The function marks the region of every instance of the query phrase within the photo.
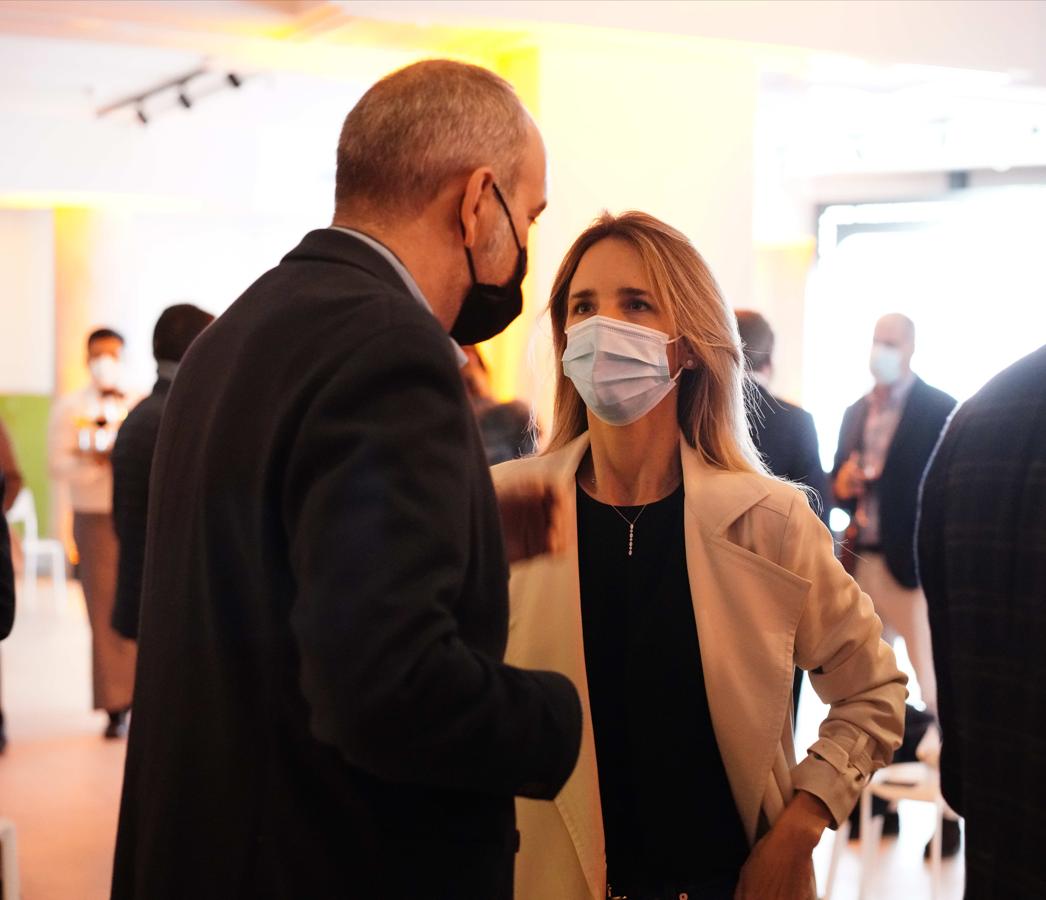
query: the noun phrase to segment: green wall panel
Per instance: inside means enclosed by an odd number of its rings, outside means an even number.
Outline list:
[[[51,535],[51,483],[47,471],[46,437],[48,420],[52,402],[51,396],[43,395],[0,395],[0,416],[11,438],[18,464],[26,483],[33,492],[41,535]]]

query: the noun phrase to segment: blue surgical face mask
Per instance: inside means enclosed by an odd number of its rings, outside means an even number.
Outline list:
[[[877,384],[889,386],[894,384],[900,379],[903,372],[903,353],[899,348],[876,342],[874,342],[870,358],[870,369]]]
[[[592,316],[566,330],[567,343],[562,360],[564,373],[572,382],[589,410],[607,424],[618,426],[629,425],[643,417],[667,396],[676,385],[679,374],[671,375],[666,346],[679,338],[670,340],[667,334],[654,329],[602,316]]]

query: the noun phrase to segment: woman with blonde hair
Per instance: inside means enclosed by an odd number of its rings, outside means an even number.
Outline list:
[[[512,568],[508,659],[514,664],[566,673],[582,695],[586,729],[577,768],[553,803],[516,801],[521,843],[516,872],[517,900],[806,899],[813,896],[812,852],[824,828],[844,821],[871,773],[888,762],[902,735],[905,685],[870,602],[834,558],[831,537],[798,489],[768,475],[747,431],[743,398],[743,364],[735,320],[702,258],[683,234],[647,214],[599,217],[571,246],[553,284],[550,308],[558,371],[551,443],[544,455],[495,467],[495,485],[506,498],[538,485],[556,494],[554,528],[558,547]],[[791,689],[794,666],[809,670],[815,691],[830,708],[816,741],[797,766],[792,742]]]

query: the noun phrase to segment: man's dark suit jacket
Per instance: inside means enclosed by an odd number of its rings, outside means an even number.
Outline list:
[[[448,337],[379,254],[344,232],[313,231],[193,343],[170,390],[153,465],[137,676],[115,861],[114,898],[310,898],[510,900],[515,846],[513,795],[552,799],[573,769],[580,742],[581,711],[577,693],[567,677],[505,666],[508,574],[495,499],[484,453]]]
[[[1046,784],[1042,773],[1046,742],[1046,719],[1043,700],[1046,681],[1046,345],[999,374],[955,413],[931,462],[923,485],[918,540],[920,573],[928,601],[942,733],[942,789],[950,805],[966,819],[966,898],[1046,898]]]
[[[137,640],[145,548],[150,472],[164,407],[171,380],[161,377],[156,382],[150,395],[143,399],[128,415],[120,429],[112,451],[111,459],[113,476],[113,522],[120,546],[116,594],[112,620],[113,629],[128,639]]]
[[[878,483],[881,550],[890,573],[899,584],[908,588],[919,587],[915,558],[915,526],[919,486],[925,469],[945,423],[955,406],[954,398],[916,378],[911,388]],[[847,409],[843,417],[832,475],[833,482],[842,465],[853,451],[861,449],[870,400],[865,396]],[[857,501],[837,501],[836,505],[853,512]]]
[[[12,630],[15,608],[15,589],[12,563],[10,539],[7,522],[4,513],[0,510],[0,640],[8,636]],[[4,474],[0,471],[0,498],[4,492]]]
[[[750,401],[749,422],[754,441],[766,460],[768,467],[773,474],[808,486],[816,491],[819,502],[811,502],[815,510],[825,522],[831,501],[826,476],[821,464],[816,430],[812,416],[805,410],[775,396],[760,384],[753,382],[757,393]]]

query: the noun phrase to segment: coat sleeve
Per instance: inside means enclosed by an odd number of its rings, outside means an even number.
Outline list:
[[[819,737],[793,772],[793,786],[817,796],[826,804],[838,826],[850,813],[870,774],[889,762],[903,735],[906,676],[898,670],[893,652],[881,638],[882,627],[870,600],[833,556],[831,535],[798,494],[792,501],[782,547],[782,564],[812,584],[796,633],[795,663],[810,672],[813,689],[830,709],[819,730]]]
[[[311,712],[311,727],[318,738],[336,746],[351,763],[387,781],[542,798],[554,797],[573,769],[580,744],[581,710],[576,690],[563,675],[517,669],[475,649],[457,615],[465,571],[473,561],[468,527],[472,485],[489,476],[468,453],[470,413],[444,334],[414,324],[385,329],[347,359],[310,406],[291,456],[284,505],[296,597],[290,620],[300,654],[300,682]],[[470,603],[506,603],[506,588]]]

